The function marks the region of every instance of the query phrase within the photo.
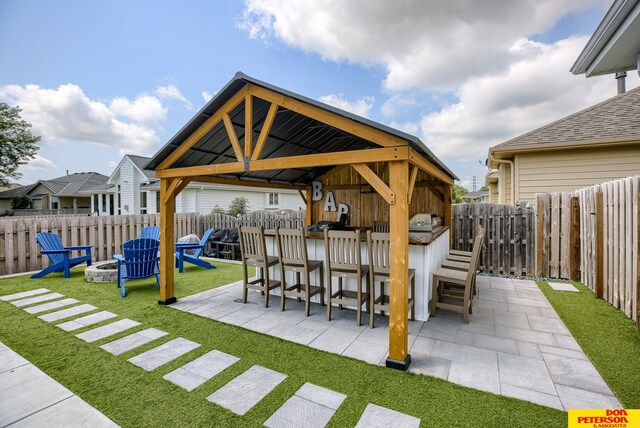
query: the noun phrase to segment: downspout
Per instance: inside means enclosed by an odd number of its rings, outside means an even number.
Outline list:
[[[494,157],[493,152],[490,152],[490,157],[491,161],[498,163],[505,163],[510,165],[511,187],[510,194],[511,204],[515,206],[515,173],[514,162],[511,160],[502,159],[498,159]]]

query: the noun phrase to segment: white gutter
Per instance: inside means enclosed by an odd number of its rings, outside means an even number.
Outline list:
[[[492,152],[490,152],[490,159],[492,162],[510,164],[511,186],[510,194],[511,200],[511,204],[515,206],[515,171],[514,162],[510,160],[502,159],[498,159],[494,157]]]

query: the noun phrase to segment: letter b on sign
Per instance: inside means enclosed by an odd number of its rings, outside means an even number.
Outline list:
[[[321,200],[323,196],[322,187],[322,183],[317,181],[313,181],[312,184],[312,201],[319,201]]]

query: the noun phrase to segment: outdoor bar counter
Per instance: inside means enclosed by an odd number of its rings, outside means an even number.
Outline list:
[[[409,233],[409,268],[416,269],[415,282],[416,319],[426,321],[429,316],[428,308],[431,292],[432,273],[439,268],[440,264],[445,260],[449,250],[449,226],[439,226],[429,233]],[[309,260],[325,260],[324,232],[307,232],[307,247]],[[277,243],[275,237],[275,230],[265,230],[268,254],[277,256],[278,252]],[[361,243],[362,264],[368,264],[368,258],[366,236],[366,230],[361,230]],[[270,270],[270,278],[280,279],[280,269],[276,266]],[[355,290],[356,285],[355,280],[350,279],[345,282],[344,288],[348,290]],[[312,274],[311,280],[313,286],[321,280],[317,271]],[[293,273],[288,273],[287,278],[287,284],[293,284]],[[317,295],[313,299],[314,303],[320,301]],[[324,268],[326,278],[326,264]],[[275,290],[277,295],[280,291]]]

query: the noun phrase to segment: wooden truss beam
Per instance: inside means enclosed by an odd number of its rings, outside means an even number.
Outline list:
[[[279,169],[306,168],[361,163],[382,162],[396,160],[408,160],[408,147],[396,147],[394,148],[384,148],[327,153],[258,160],[249,162],[248,171],[259,171]],[[195,177],[203,175],[212,175],[245,172],[245,164],[241,162],[230,162],[232,163],[217,164],[159,170],[155,172],[159,178],[190,177]]]
[[[409,149],[409,160],[412,164],[416,166],[430,175],[447,184],[452,185],[454,180],[450,177],[437,166],[425,158],[423,156],[413,149]]]
[[[282,189],[305,190],[306,186],[280,183],[271,183],[246,180],[242,180],[219,177],[211,176],[197,176],[188,178],[194,182],[199,182],[216,184],[231,185],[260,188],[275,189]]]
[[[383,147],[388,147],[409,146],[406,141],[395,136],[361,123],[354,120],[281,94],[276,93],[268,89],[252,84],[248,84],[248,90],[249,94],[278,105],[289,110],[303,115],[374,143]]]
[[[251,156],[252,152],[253,126],[253,99],[251,94],[247,92],[245,100],[245,136],[244,155],[248,160]]]
[[[178,147],[164,160],[157,167],[158,170],[170,168],[172,164],[178,160],[183,155],[197,142],[209,132],[218,123],[222,120],[223,116],[228,113],[240,104],[245,98],[247,91],[247,87],[245,86],[228,101],[196,130]]]
[[[270,107],[260,133],[258,139],[257,143],[251,158],[253,160],[257,160],[260,158],[270,132],[272,126],[275,120],[276,116],[279,106],[272,103]]]
[[[243,162],[243,153],[241,148],[239,142],[238,138],[228,113],[223,114],[223,121],[230,141],[236,157],[239,162]]]
[[[414,190],[418,173],[419,169],[418,167],[414,166],[411,169],[409,180],[408,197],[408,204],[410,205],[411,203],[412,197]]]
[[[368,182],[384,200],[391,205],[395,205],[395,195],[393,191],[387,186],[385,182],[372,171],[365,163],[361,163],[359,164],[352,164],[351,166]]]
[[[175,198],[174,193],[176,189],[180,183],[180,178],[169,179],[167,189],[163,199],[162,200],[162,204],[166,204],[170,198]]]

